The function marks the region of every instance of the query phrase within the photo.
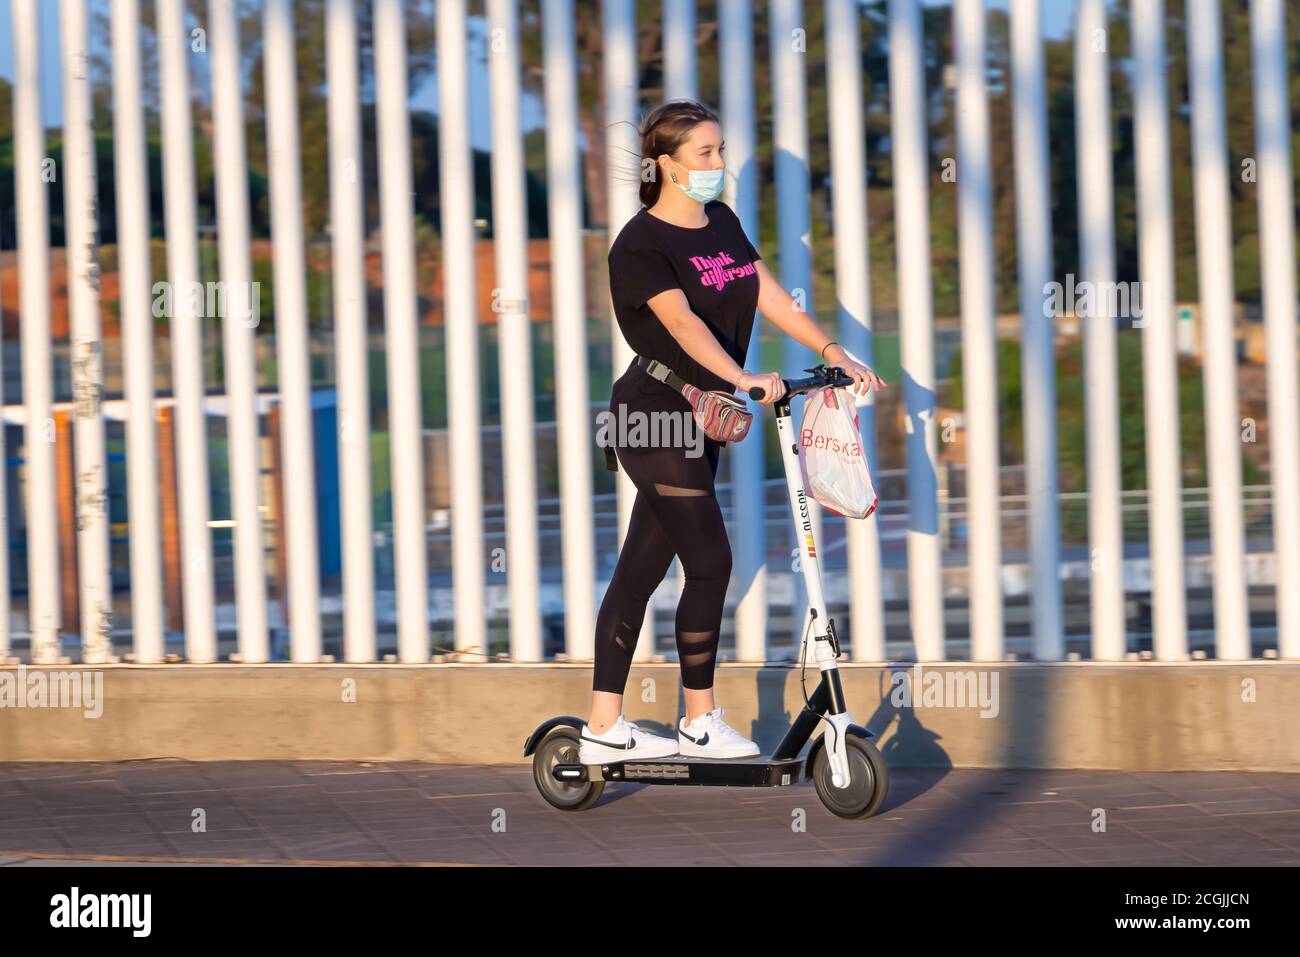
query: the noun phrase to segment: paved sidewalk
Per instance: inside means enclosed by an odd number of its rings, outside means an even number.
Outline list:
[[[944,770],[893,770],[890,796],[881,814],[865,821],[838,820],[821,806],[811,785],[763,790],[610,784],[597,807],[576,814],[554,811],[536,794],[529,767],[285,762],[196,763],[163,760],[108,764],[0,764],[0,866],[117,862],[170,863],[328,863],[516,865],[1175,865],[1300,865],[1300,775],[1275,773]],[[1092,830],[1099,808],[1105,812],[1105,833]],[[192,829],[201,817],[207,830]]]

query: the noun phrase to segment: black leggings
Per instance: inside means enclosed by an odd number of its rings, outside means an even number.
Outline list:
[[[593,690],[623,694],[649,598],[662,581],[675,555],[681,558],[686,581],[677,606],[675,634],[684,688],[695,690],[712,688],[725,595],[732,567],[732,554],[714,484],[721,447],[712,441],[704,441],[703,454],[691,459],[682,447],[616,449],[617,459],[637,488],[628,531],[610,584],[604,596],[596,622]]]

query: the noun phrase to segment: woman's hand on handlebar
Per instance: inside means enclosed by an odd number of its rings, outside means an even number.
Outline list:
[[[763,397],[754,399],[761,404],[771,404],[784,395],[785,389],[781,376],[777,371],[755,375],[746,373],[741,375],[736,383],[738,389],[750,398],[754,398],[751,393],[752,388],[761,388],[764,392]]]
[[[849,358],[842,348],[837,344],[833,347],[832,354],[826,358],[832,360],[830,364],[839,367],[843,373],[853,379],[854,383],[851,387],[847,386],[854,394],[866,394],[874,388],[877,391],[887,387],[887,383],[868,367]]]

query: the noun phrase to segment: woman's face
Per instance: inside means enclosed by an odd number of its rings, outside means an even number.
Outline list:
[[[681,144],[675,154],[668,158],[667,170],[676,176],[679,183],[689,183],[689,170],[716,170],[725,168],[723,153],[725,146],[720,126],[716,122],[708,121],[698,124],[692,129],[686,141]]]

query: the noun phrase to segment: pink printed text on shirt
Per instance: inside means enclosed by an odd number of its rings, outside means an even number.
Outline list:
[[[733,258],[724,251],[720,251],[716,256],[691,256],[690,261],[700,273],[701,284],[720,290],[728,283],[735,279],[754,274],[756,270],[752,262],[737,267]]]

